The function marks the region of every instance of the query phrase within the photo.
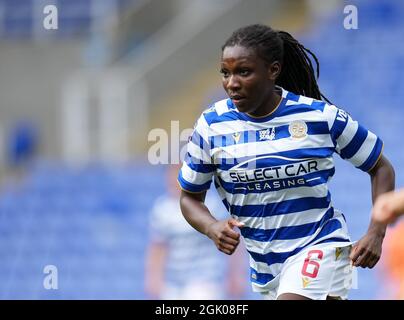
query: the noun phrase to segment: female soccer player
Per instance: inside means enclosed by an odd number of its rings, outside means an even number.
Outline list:
[[[318,69],[317,57],[286,32],[274,30],[264,25],[252,25],[236,30],[222,47],[221,69],[223,86],[230,98],[217,102],[204,112],[198,120],[188,146],[188,151],[178,178],[182,191],[180,202],[184,217],[197,230],[212,239],[219,250],[232,255],[240,240],[236,227],[240,229],[250,256],[250,271],[253,290],[260,292],[268,299],[309,299],[346,298],[353,266],[372,268],[379,260],[386,225],[372,220],[366,234],[352,246],[343,214],[333,207],[327,183],[335,171],[332,157],[335,152],[358,168],[370,174],[373,198],[394,188],[394,171],[388,160],[382,155],[382,140],[352,119],[350,115],[330,103],[320,92],[310,57],[314,57]],[[210,185],[213,176],[216,188],[232,218],[217,222],[203,203],[206,191]]]

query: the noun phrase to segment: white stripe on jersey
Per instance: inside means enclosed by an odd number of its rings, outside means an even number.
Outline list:
[[[288,106],[294,105],[298,105],[301,104],[297,101],[292,100],[288,100],[285,105]]]
[[[312,105],[312,104],[314,101],[314,99],[309,97],[301,96],[299,96],[298,103],[301,104]]]
[[[196,172],[191,169],[186,162],[184,162],[182,168],[181,167],[183,178],[188,181],[194,181],[191,183],[198,185],[202,185],[206,183],[212,179],[212,174],[208,173],[202,173]]]
[[[338,112],[338,108],[336,106],[332,105],[326,104],[323,112],[327,119],[329,128],[332,128],[333,125],[335,120],[336,120],[336,116]]]
[[[277,263],[269,265],[265,263],[257,261],[256,261],[251,258],[250,261],[250,267],[254,269],[255,270],[259,270],[259,272],[269,274],[276,275],[279,269],[280,270],[281,269],[283,264],[281,263]]]
[[[259,229],[263,230],[276,229],[281,227],[285,227],[298,225],[316,222],[321,215],[332,206],[331,205],[326,209],[322,208],[318,209],[312,209],[293,213],[289,213],[285,215],[278,215],[266,217],[258,219],[255,217],[245,217],[243,216],[239,217],[233,216],[238,220],[244,223],[246,227]]]
[[[324,116],[321,111],[316,110],[312,111],[309,111],[302,113],[286,115],[287,116],[278,117],[269,121],[263,122],[247,122],[244,120],[233,120],[229,121],[212,123],[210,126],[212,136],[220,134],[221,135],[230,134],[235,132],[246,131],[256,131],[270,127],[274,127],[284,125],[292,122],[297,120],[306,121],[325,121]]]
[[[253,154],[260,154],[275,153],[297,149],[311,148],[314,145],[320,145],[323,147],[329,147],[333,149],[334,145],[329,134],[320,134],[316,135],[308,135],[306,138],[298,140],[289,137],[272,141],[263,145],[262,141],[240,144],[236,144],[223,147],[217,147],[212,150],[212,156],[222,159],[231,159],[250,156]]]
[[[284,189],[265,193],[233,194],[227,193],[223,188],[223,193],[225,197],[232,197],[231,204],[239,206],[247,204],[252,205],[259,205],[264,203],[271,204],[280,202],[290,200],[298,199],[304,197],[317,197],[319,198],[327,196],[328,190],[327,184],[323,183],[312,187],[296,187],[292,193],[289,189]]]
[[[215,103],[215,108],[216,112],[219,116],[223,114],[224,113],[229,111],[229,107],[227,105],[227,99],[225,99]]]
[[[367,159],[369,155],[372,151],[375,145],[377,140],[377,136],[371,132],[368,131],[368,134],[365,140],[360,148],[355,154],[352,158],[348,159],[353,165],[358,166],[362,165]]]
[[[193,142],[189,142],[187,146],[187,150],[190,155],[196,159],[200,160],[205,163],[209,163],[211,162],[211,158],[210,157],[205,150],[202,149],[194,143]]]
[[[271,252],[276,253],[290,252],[297,248],[302,247],[307,243],[311,242],[318,234],[321,230],[317,230],[315,234],[305,237],[295,239],[285,240],[272,240],[270,243],[266,242],[248,239],[245,238],[244,240],[247,250],[260,254],[267,254]],[[338,229],[324,236],[324,238],[339,237],[346,238],[346,233],[344,229]],[[337,217],[336,220],[341,221]]]
[[[341,135],[337,138],[337,142],[336,151],[339,153],[341,149],[345,148],[352,140],[354,137],[357,131],[359,126],[358,122],[353,120],[349,117],[348,118],[348,122]],[[334,120],[337,121],[339,120]]]

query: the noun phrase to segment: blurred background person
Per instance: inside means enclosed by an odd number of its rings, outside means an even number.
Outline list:
[[[384,284],[381,288],[381,291],[386,293],[384,295],[380,294],[380,299],[397,299],[404,300],[404,222],[400,221],[394,226],[388,229],[388,231],[384,241],[384,250],[382,258],[382,264],[379,277],[384,280]]]
[[[226,299],[240,299],[244,297],[246,290],[245,281],[248,277],[246,255],[242,253],[245,248],[240,248],[234,256],[229,257],[218,252],[210,240],[196,232],[185,220],[180,210],[179,203],[180,188],[177,182],[177,176],[180,166],[172,165],[167,168],[166,184],[167,182],[166,194],[156,199],[150,217],[150,225],[151,233],[145,269],[145,281],[146,291],[151,299],[178,299],[182,300],[191,299],[211,300]],[[218,218],[226,215],[225,209],[219,198],[209,192],[206,201],[207,205]]]
[[[26,120],[24,121],[20,120],[11,127],[7,137],[7,162],[15,176],[13,177],[22,177],[25,172],[29,172],[38,156],[40,144],[39,137],[39,133],[38,129],[33,122]]]
[[[378,197],[373,207],[372,212],[372,216],[376,221],[384,223],[393,223],[400,216],[404,214],[404,189],[402,189],[397,191],[384,194],[382,196]]]

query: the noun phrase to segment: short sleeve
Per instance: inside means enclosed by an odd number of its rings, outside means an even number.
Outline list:
[[[353,119],[347,112],[332,105],[326,105],[325,112],[327,116],[330,130],[330,134],[336,151],[342,158],[352,163],[356,167],[366,172],[367,172],[373,168],[382,154],[383,146],[382,140],[372,132],[368,130]]]
[[[210,154],[210,148],[208,132],[209,128],[203,113],[196,124],[193,132],[188,142],[186,155],[178,176],[178,181],[182,189],[188,192],[196,193],[205,191],[209,189],[215,169],[215,166],[212,162]]]

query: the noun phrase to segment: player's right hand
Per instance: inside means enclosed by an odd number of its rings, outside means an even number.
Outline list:
[[[240,234],[232,229],[235,227],[239,227],[240,228],[244,226],[244,224],[232,218],[224,220],[220,220],[213,223],[208,227],[207,236],[214,241],[215,244],[218,249],[226,254],[230,255],[234,252],[238,245],[240,241]]]

